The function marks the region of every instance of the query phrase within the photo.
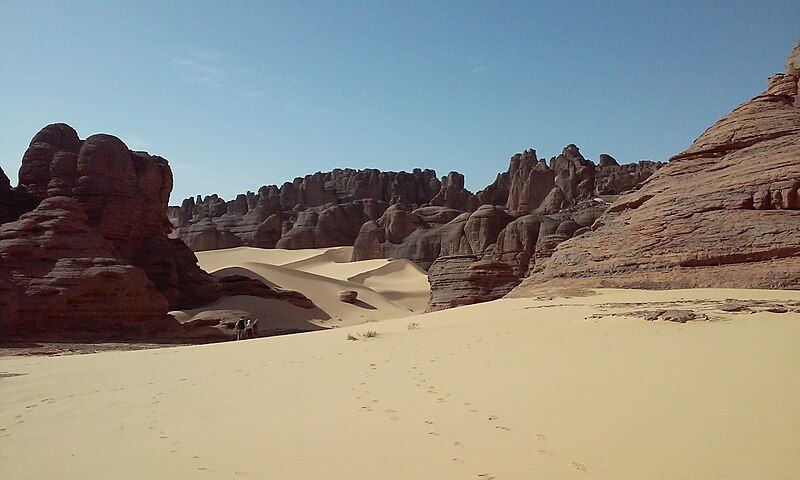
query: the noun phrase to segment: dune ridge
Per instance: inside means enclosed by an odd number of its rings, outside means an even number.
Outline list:
[[[426,273],[406,260],[388,260],[384,259],[349,262],[353,247],[336,247],[321,249],[295,250],[265,249],[250,247],[238,247],[229,249],[198,252],[199,265],[216,276],[241,275],[262,281],[272,287],[282,288],[301,292],[314,302],[316,308],[304,309],[272,300],[243,296],[225,298],[201,308],[172,312],[180,321],[186,321],[199,312],[210,310],[228,309],[248,311],[259,317],[262,332],[311,331],[321,328],[339,327],[408,316],[424,311],[430,293]],[[358,292],[358,300],[353,304],[342,302],[338,299],[339,292],[352,290]]]

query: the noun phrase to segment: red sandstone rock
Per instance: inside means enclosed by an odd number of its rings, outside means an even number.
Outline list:
[[[347,303],[355,303],[357,299],[358,292],[350,290],[346,291],[339,292],[338,297],[339,301]]]
[[[499,261],[489,259],[485,260],[476,255],[459,255],[440,257],[434,262],[429,271],[429,280],[431,287],[431,297],[426,311],[430,312],[458,306],[483,302],[500,298],[508,293],[519,283],[519,278],[514,274],[510,265]]]
[[[68,330],[100,331],[124,335],[174,327],[174,320],[166,315],[168,303],[141,269],[133,267],[121,258],[112,244],[86,223],[90,220],[78,202],[70,197],[51,197],[42,201],[37,208],[14,221],[0,225],[0,278],[4,279],[0,301],[0,327],[5,334],[46,332]]]
[[[415,169],[412,173],[369,170],[338,169],[325,173],[320,172],[285,183],[279,188],[275,185],[262,187],[257,193],[248,192],[227,203],[216,195],[185,199],[180,207],[171,207],[169,214],[174,229],[173,236],[182,239],[195,251],[244,245],[272,248],[280,243],[280,248],[305,248],[344,245],[352,245],[362,225],[368,221],[379,218],[388,205],[399,203],[418,205],[429,203],[440,190],[440,182],[433,171]],[[289,225],[284,229],[278,228],[283,224]]]
[[[213,302],[221,296],[243,293],[287,300],[310,307],[310,301],[296,292],[275,291],[258,281],[245,278],[216,278],[201,270],[192,251],[182,241],[166,238],[172,227],[166,217],[167,202],[172,185],[172,174],[166,160],[143,152],[130,152],[119,138],[108,135],[95,135],[81,141],[73,129],[63,123],[46,126],[35,136],[24,156],[19,176],[20,184],[12,190],[4,174],[0,180],[0,314],[4,334],[27,333],[37,329],[51,331],[77,331],[131,334],[148,330],[173,327],[175,323],[166,314],[168,309],[191,308]]]
[[[593,230],[558,247],[550,260],[545,262],[511,295],[524,295],[542,283],[621,287],[667,288],[705,287],[800,288],[800,203],[797,198],[800,185],[800,106],[797,96],[789,95],[773,81],[770,93],[757,96],[717,122],[699,137],[687,151],[675,156],[636,191],[620,198],[598,222]],[[797,75],[782,75],[780,85],[791,85],[791,80]]]

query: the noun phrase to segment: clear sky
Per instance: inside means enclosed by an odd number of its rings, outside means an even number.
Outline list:
[[[687,147],[707,126],[739,104],[765,90],[768,76],[780,71],[794,41],[800,38],[800,6],[797,1],[581,2],[288,2],[0,1],[0,166],[15,183],[21,157],[31,137],[47,123],[67,122],[83,137],[100,132],[117,135],[131,147],[167,157],[175,174],[174,204],[187,195],[217,193],[225,197],[306,174],[341,167],[407,170],[417,167],[434,168],[441,176],[454,169],[465,174],[469,188],[479,190],[507,168],[509,156],[530,147],[548,158],[575,142],[588,159],[608,152],[620,161],[663,160]]]

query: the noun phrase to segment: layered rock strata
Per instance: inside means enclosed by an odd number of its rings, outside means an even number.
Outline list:
[[[82,330],[97,332],[133,333],[174,326],[174,321],[167,314],[168,309],[191,308],[213,302],[222,295],[243,293],[274,298],[287,297],[260,282],[242,277],[217,279],[200,269],[194,254],[182,241],[166,238],[172,227],[166,217],[167,202],[172,186],[172,173],[165,159],[142,152],[131,152],[121,140],[108,134],[93,135],[82,141],[72,128],[64,124],[53,124],[42,129],[33,139],[23,157],[18,186],[12,189],[4,173],[0,179],[0,327],[4,334]]]
[[[636,191],[617,200],[586,234],[561,244],[513,294],[523,296],[541,284],[575,284],[591,286],[654,288],[719,287],[800,289],[800,102],[797,73],[786,73],[770,77],[767,91],[735,109],[706,130],[687,150],[675,156]]]

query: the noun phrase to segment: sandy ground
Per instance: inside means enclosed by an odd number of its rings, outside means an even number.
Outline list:
[[[242,296],[224,298],[213,304],[197,309],[171,312],[182,322],[201,311],[219,309],[247,310],[258,316],[261,333],[273,331],[311,331],[327,328],[347,326],[394,318],[404,317],[425,311],[429,294],[429,286],[426,273],[407,260],[373,260],[350,262],[352,247],[335,247],[323,249],[287,250],[240,247],[196,253],[200,266],[210,272],[220,275],[238,274],[260,279],[273,286],[301,292],[312,300],[317,308],[307,310],[281,301]],[[347,290],[358,291],[358,300],[354,305],[338,301],[338,293]]]
[[[607,290],[575,296],[508,299],[417,316],[303,334],[208,345],[56,357],[0,357],[0,478],[28,479],[145,478],[198,479],[242,478],[335,479],[585,479],[796,479],[800,470],[800,292],[705,290],[658,292]],[[642,313],[675,306],[694,310],[709,320],[682,324],[641,319]],[[721,312],[720,305],[729,298],[742,298],[751,311],[739,313]],[[789,313],[770,313],[765,309],[778,303],[789,307]],[[362,337],[369,329],[377,332],[375,339]]]

